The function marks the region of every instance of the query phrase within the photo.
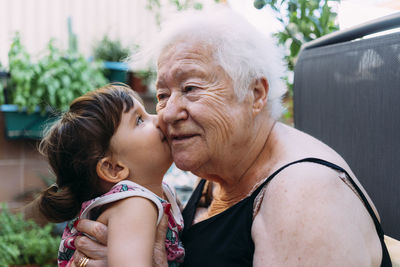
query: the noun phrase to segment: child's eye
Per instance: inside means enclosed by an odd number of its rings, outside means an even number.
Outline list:
[[[139,125],[144,122],[142,118],[142,116],[138,116],[136,121],[136,125]]]

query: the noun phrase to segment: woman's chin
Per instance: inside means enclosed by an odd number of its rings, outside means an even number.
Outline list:
[[[176,160],[174,157],[174,162],[177,168],[178,168],[184,171],[191,171],[191,172],[197,169],[198,169],[199,166],[198,162],[195,161],[187,158],[183,159],[177,158]]]

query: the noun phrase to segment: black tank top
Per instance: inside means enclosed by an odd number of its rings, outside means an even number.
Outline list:
[[[231,267],[253,266],[254,243],[251,237],[251,229],[253,221],[253,204],[256,197],[265,185],[270,181],[281,171],[285,168],[291,165],[302,162],[311,162],[324,165],[336,170],[343,172],[346,174],[350,182],[359,195],[373,220],[381,243],[382,251],[382,259],[381,266],[392,266],[390,258],[384,240],[384,234],[381,226],[376,216],[361,190],[344,169],[332,163],[316,158],[308,158],[290,163],[280,168],[265,180],[252,194],[221,213],[193,225],[192,224],[199,201],[205,184],[205,180],[201,180],[198,186],[197,186],[183,211],[183,215],[185,226],[181,236],[185,249],[185,258],[183,266],[190,267]]]

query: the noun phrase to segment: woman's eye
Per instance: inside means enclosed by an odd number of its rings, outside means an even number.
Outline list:
[[[139,125],[144,122],[142,118],[142,116],[138,116],[136,121],[136,125]]]
[[[184,92],[190,92],[196,89],[196,87],[194,86],[185,86],[184,88]]]
[[[166,94],[158,94],[157,97],[158,101],[165,99],[167,96]]]

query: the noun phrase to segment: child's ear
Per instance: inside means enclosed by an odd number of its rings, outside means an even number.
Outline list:
[[[99,177],[105,181],[113,183],[117,183],[122,180],[127,179],[129,175],[129,171],[128,167],[123,164],[122,163],[113,161],[110,157],[105,157],[98,161],[96,168],[96,171]]]

